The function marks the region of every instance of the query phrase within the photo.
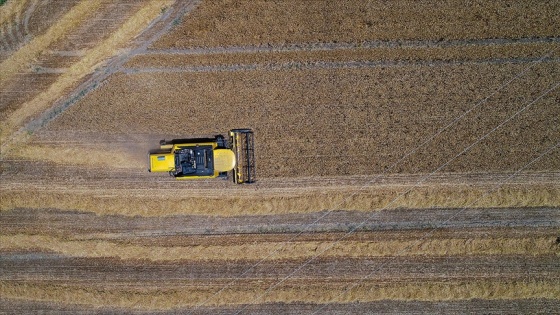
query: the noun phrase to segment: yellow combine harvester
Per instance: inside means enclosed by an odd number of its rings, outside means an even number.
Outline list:
[[[234,129],[229,131],[229,142],[223,135],[218,135],[213,138],[203,138],[175,139],[170,141],[160,140],[160,149],[151,150],[149,154],[149,172],[167,172],[177,179],[198,179],[222,177],[227,177],[229,171],[233,172],[233,181],[238,184],[255,182],[256,176],[254,145],[254,135],[252,129]]]

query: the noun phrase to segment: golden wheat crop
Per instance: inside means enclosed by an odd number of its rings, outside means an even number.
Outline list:
[[[295,44],[303,42],[361,42],[371,40],[436,40],[537,37],[556,36],[560,27],[557,17],[560,8],[558,2],[522,1],[507,1],[477,2],[466,5],[459,1],[411,1],[388,2],[380,0],[358,1],[240,1],[223,0],[219,1],[204,1],[185,21],[155,44],[154,48],[180,48],[191,47]]]
[[[156,73],[120,74],[111,78],[108,84],[93,92],[48,126],[48,131],[88,130],[108,134],[169,134],[179,138],[191,135],[221,132],[241,126],[251,126],[257,133],[256,152],[259,162],[259,175],[265,177],[333,176],[380,173],[389,168],[408,152],[462,115],[462,119],[390,171],[402,173],[429,173],[453,158],[443,172],[510,172],[524,165],[532,154],[550,146],[559,133],[555,118],[560,114],[558,106],[554,106],[558,92],[549,93],[521,115],[498,130],[491,130],[532,101],[555,80],[559,72],[556,62],[535,63],[529,70],[525,64],[478,64],[448,65],[435,67],[417,65],[393,67],[314,69],[272,71],[268,70],[197,73]],[[558,159],[545,159],[531,169],[549,171],[559,168]],[[489,132],[493,133],[461,157],[453,157]],[[526,74],[498,92],[493,90],[525,69]],[[125,94],[126,98],[119,98],[119,106],[113,106],[114,98]],[[169,86],[178,89],[181,93],[166,93]]]
[[[28,98],[6,97],[1,113],[0,241],[3,275],[0,281],[1,312],[10,308],[63,311],[155,311],[238,310],[257,305],[265,312],[284,307],[341,305],[359,308],[368,302],[411,302],[428,301],[458,313],[471,311],[470,306],[501,300],[513,305],[522,300],[531,312],[543,305],[557,307],[560,299],[556,259],[560,256],[556,208],[560,208],[560,192],[558,148],[540,156],[560,139],[560,89],[550,89],[560,80],[559,1],[331,1],[145,0],[130,2],[75,0],[76,6],[59,8],[61,18],[42,30],[33,30],[26,45],[2,55],[0,84],[11,93],[30,82]],[[247,126],[255,131],[258,183],[235,186],[225,181],[176,181],[165,174],[147,174],[146,155],[162,139],[212,135]],[[7,26],[40,1],[8,1],[1,10],[2,36],[14,30]],[[102,27],[86,39],[91,47],[73,52],[69,34],[77,34],[108,16],[120,16],[112,29]],[[52,69],[48,80],[28,71],[35,63]],[[90,77],[88,92],[71,90]],[[52,57],[42,64],[38,59],[55,51]],[[63,113],[46,115],[56,105]],[[93,85],[98,78],[102,69],[107,78]]]

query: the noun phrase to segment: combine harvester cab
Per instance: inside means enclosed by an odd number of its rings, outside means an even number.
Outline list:
[[[254,150],[254,132],[250,129],[234,129],[229,132],[229,143],[223,135],[218,135],[213,138],[200,138],[176,139],[169,141],[161,140],[159,149],[151,150],[149,154],[149,172],[167,172],[177,179],[199,179],[221,177],[227,177],[231,171],[234,182],[238,184],[247,183],[253,183],[256,179],[256,170]]]

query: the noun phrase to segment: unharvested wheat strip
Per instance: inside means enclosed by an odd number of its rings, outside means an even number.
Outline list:
[[[513,280],[503,281],[493,280],[433,281],[424,281],[420,283],[377,283],[373,281],[365,283],[343,296],[338,295],[339,290],[345,287],[347,283],[330,283],[326,285],[323,281],[315,282],[311,280],[293,285],[287,285],[277,288],[263,299],[262,303],[340,303],[367,302],[385,300],[412,301],[451,301],[476,299],[495,300],[510,300],[542,298],[547,299],[557,299],[560,294],[560,287],[555,280],[539,280],[531,281]],[[110,286],[102,289],[84,285],[60,285],[41,282],[22,282],[0,281],[0,294],[5,298],[55,302],[65,304],[78,303],[95,306],[109,306],[148,310],[164,310],[195,306],[209,298],[215,289],[211,287],[202,288],[185,285],[163,289],[158,286],[135,288],[119,286]],[[255,295],[266,288],[261,283],[242,283],[242,286],[231,287],[224,290],[219,299],[214,299],[210,306],[253,304]]]
[[[0,138],[4,151],[10,146],[6,142],[12,133],[23,123],[30,117],[37,114],[47,108],[67,90],[86,75],[94,70],[95,66],[104,60],[116,54],[118,50],[127,45],[131,39],[142,31],[154,19],[161,13],[161,8],[169,5],[172,1],[152,0],[141,8],[107,39],[95,47],[86,52],[82,59],[74,64],[51,85],[48,89],[30,101],[24,104],[17,110],[5,121]],[[84,10],[83,14],[90,12],[102,3],[98,1],[83,1],[80,5],[80,12]],[[41,44],[40,46],[32,49],[35,54],[47,47]],[[72,23],[64,26],[69,27],[75,25],[79,19],[72,15]],[[2,66],[6,63],[11,66],[15,61],[6,60],[0,67],[0,72],[3,72]],[[67,14],[73,14],[73,10]]]
[[[377,162],[390,164],[390,160],[379,161],[374,153],[380,148],[385,150],[381,139],[387,139],[389,145],[385,148],[401,151],[444,126],[444,122],[462,113],[468,103],[491,93],[490,87],[513,77],[527,66],[517,64],[504,66],[454,66],[442,69],[426,67],[371,69],[335,69],[304,71],[265,71],[191,74],[173,73],[124,75],[116,74],[103,86],[64,112],[64,116],[51,122],[47,128],[51,132],[63,132],[74,129],[97,131],[102,134],[126,134],[143,133],[181,135],[186,131],[180,117],[194,117],[213,112],[214,123],[203,120],[192,121],[188,128],[204,133],[222,129],[224,125],[231,124],[231,114],[222,109],[226,105],[236,111],[236,123],[254,126],[254,130],[260,130],[259,137],[268,141],[257,141],[257,154],[274,154],[283,158],[285,150],[292,150],[292,144],[286,145],[284,137],[288,137],[288,141],[305,136],[313,144],[323,140],[322,150],[354,139],[358,130],[369,135],[375,130],[376,136],[358,146],[350,146],[352,150],[368,145],[359,152],[372,152],[372,158],[365,166],[368,172],[358,172],[352,175],[379,173],[383,170],[381,165],[373,167]],[[260,163],[261,175],[285,177],[319,175],[312,167],[324,167],[327,162],[340,160],[338,148],[331,159],[311,165],[301,158],[297,163],[287,159],[283,166],[273,162]],[[559,63],[535,64],[526,79],[511,83],[512,95],[519,97],[529,93],[541,84],[552,82]],[[543,106],[535,116],[543,116],[529,133],[554,130],[551,121],[556,109],[551,98],[549,106]],[[342,96],[344,105],[358,105],[366,115],[348,107],[340,110],[350,118],[343,122],[341,116],[333,115],[322,105],[337,103]],[[489,118],[504,113],[502,107],[513,106],[510,99],[499,98],[496,105],[484,107],[484,116]],[[115,95],[120,95],[124,88],[127,96],[119,99],[119,106],[111,106]],[[83,118],[82,111],[105,118],[97,120]],[[170,85],[182,89],[182,93],[164,93]],[[390,120],[389,113],[402,117],[400,125]],[[152,110],[167,110],[169,115],[151,115]],[[456,171],[486,171],[479,166],[469,169],[464,168]],[[293,172],[300,166],[312,169],[304,173]],[[461,130],[452,136],[463,137],[470,131]],[[424,161],[419,159],[419,169],[425,172]],[[456,144],[451,144],[439,149],[451,150]],[[410,128],[409,137],[402,132],[404,128]],[[281,175],[279,170],[273,171],[265,168],[286,169]],[[334,175],[335,171],[329,171],[325,176]],[[308,95],[310,99],[302,99],[301,95]],[[270,95],[279,95],[279,101]],[[378,81],[385,87],[378,88]],[[275,125],[270,121],[282,121]],[[528,143],[524,148],[530,148],[532,144]],[[469,115],[464,121],[471,121]],[[334,76],[337,80],[328,80]],[[430,156],[429,161],[436,161]]]
[[[287,244],[270,259],[276,260],[289,259],[302,259],[316,256],[317,252],[327,251],[322,256],[329,257],[345,257],[349,258],[364,257],[387,257],[400,253],[407,256],[494,255],[560,255],[554,237],[538,237],[534,238],[518,238],[512,239],[500,238],[478,239],[455,239],[429,240],[419,244],[415,241],[369,241],[365,242],[353,241],[342,241],[332,247],[332,242],[324,241],[295,242]],[[69,256],[82,257],[116,257],[122,259],[142,259],[156,261],[189,260],[195,261],[214,260],[260,260],[277,247],[279,243],[273,242],[266,242],[240,245],[182,246],[171,247],[124,245],[107,241],[79,240],[66,240],[48,236],[18,234],[0,236],[0,249],[7,250],[23,250],[38,249],[52,251]],[[405,253],[399,250],[408,247],[412,248]]]
[[[204,1],[190,17],[168,34],[155,43],[155,48],[194,48],[201,47],[292,44],[303,42],[319,43],[324,42],[357,42],[379,40],[449,40],[499,38],[545,37],[557,35],[558,23],[557,14],[559,6],[557,1],[509,1],[507,7],[502,1],[478,2],[469,6],[460,1],[365,1],[341,1],[335,2],[313,1],[242,1],[234,3],[224,0]]]

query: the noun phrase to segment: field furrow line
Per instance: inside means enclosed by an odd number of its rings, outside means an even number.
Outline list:
[[[181,284],[205,286],[222,284],[229,279],[240,277],[242,282],[261,280],[269,282],[278,277],[285,276],[302,261],[297,259],[287,259],[280,264],[275,261],[267,261],[245,273],[243,271],[250,267],[251,261],[239,260],[228,262],[218,260],[208,261],[185,261],[153,262],[134,260],[122,260],[115,258],[87,258],[73,257],[52,253],[18,251],[14,252],[3,252],[0,261],[1,281],[47,281],[56,282],[91,283],[97,286],[104,284],[126,286],[153,285],[162,280],[173,286]],[[443,257],[415,256],[358,258],[325,258],[318,261],[313,269],[298,274],[294,279],[298,280],[307,279],[311,281],[355,281],[368,274],[370,270],[380,265],[386,265],[384,269],[376,273],[375,279],[380,282],[399,282],[412,281],[416,278],[421,280],[440,279],[448,277],[452,279],[494,279],[503,277],[505,279],[544,279],[551,276],[551,271],[560,267],[557,257],[553,255],[525,256],[519,255],[499,256],[447,256]]]
[[[401,238],[418,238],[421,230],[441,227],[454,232],[436,234],[459,238],[468,238],[469,230],[473,237],[491,233],[487,229],[505,229],[499,233],[510,233],[515,238],[525,235],[541,236],[560,226],[560,216],[558,208],[502,208],[486,209],[476,208],[466,209],[451,220],[446,220],[458,209],[396,209],[374,213],[366,211],[333,211],[319,222],[313,221],[325,215],[325,211],[302,214],[283,214],[232,216],[218,216],[208,213],[204,215],[164,216],[139,217],[118,215],[99,216],[94,213],[57,210],[17,209],[0,213],[2,231],[5,235],[32,234],[83,240],[100,240],[140,244],[178,245],[192,243],[196,241],[217,243],[244,242],[248,240],[277,241],[292,237],[294,233],[301,233],[301,239],[318,241],[331,240],[339,233],[345,233],[354,228],[366,218],[371,216],[372,220],[357,230],[355,238],[376,240],[394,237],[397,231],[407,231]],[[328,234],[317,234],[314,238],[312,233],[330,233]],[[307,225],[301,222],[314,222]],[[536,229],[533,234],[529,233],[532,229]]]
[[[255,64],[217,65],[218,66],[164,67],[160,68],[152,67],[140,67],[122,68],[118,71],[127,74],[155,73],[210,72],[256,71],[259,70],[273,71],[299,69],[299,70],[322,69],[351,69],[374,68],[401,67],[411,67],[415,66],[428,67],[434,67],[450,65],[485,65],[518,64],[534,62],[541,60],[543,58],[494,58],[494,59],[470,60],[464,60],[418,61],[413,62],[399,61],[360,61],[330,62],[318,61],[302,63],[300,62],[288,62],[281,64],[263,64],[259,63]],[[558,63],[560,58],[547,58],[541,61],[544,63]]]
[[[183,49],[175,48],[161,48],[149,49],[137,53],[137,55],[163,55],[167,54],[176,55],[199,55],[233,53],[233,54],[244,53],[287,52],[316,51],[350,50],[357,49],[392,48],[430,48],[441,47],[439,48],[466,46],[486,46],[509,45],[547,43],[560,43],[560,37],[553,36],[551,37],[527,37],[514,39],[509,38],[474,39],[452,40],[443,40],[439,41],[429,40],[367,40],[360,42],[336,43],[322,42],[304,42],[284,45],[272,44],[257,46],[236,46],[214,47],[188,48]]]

